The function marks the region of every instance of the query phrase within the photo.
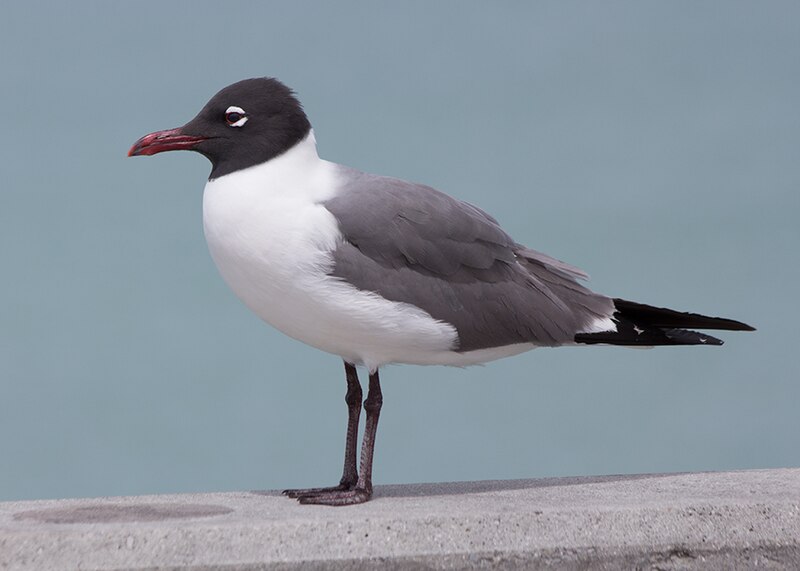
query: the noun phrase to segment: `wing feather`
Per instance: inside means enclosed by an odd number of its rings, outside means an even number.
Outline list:
[[[473,205],[459,201],[432,188],[396,179],[371,175],[343,167],[344,189],[324,205],[337,219],[345,241],[333,252],[334,264],[332,274],[362,289],[377,293],[390,300],[413,304],[431,315],[456,327],[459,337],[459,350],[464,351],[526,342],[541,345],[557,345],[569,342],[593,320],[611,315],[614,305],[609,298],[594,293],[575,281],[588,277],[581,270],[516,243],[492,217]]]

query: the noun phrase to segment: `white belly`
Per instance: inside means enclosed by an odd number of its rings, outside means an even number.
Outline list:
[[[434,320],[430,315],[411,305],[388,301],[373,293],[363,291],[328,275],[333,265],[331,253],[341,239],[336,218],[318,202],[333,186],[334,166],[318,159],[325,167],[312,176],[302,178],[300,187],[289,188],[285,183],[295,182],[283,176],[275,177],[274,161],[209,181],[204,192],[203,211],[205,233],[211,255],[224,279],[240,299],[261,318],[287,335],[352,362],[375,368],[388,362],[427,362],[426,355],[450,352],[457,339],[455,329],[450,325]]]

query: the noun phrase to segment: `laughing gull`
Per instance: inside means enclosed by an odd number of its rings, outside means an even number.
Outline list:
[[[655,307],[594,293],[578,282],[588,277],[583,271],[516,242],[483,210],[423,185],[367,173],[320,159],[310,122],[292,91],[273,77],[242,80],[221,90],[184,127],[147,134],[134,144],[128,155],[149,155],[172,150],[193,150],[207,157],[213,165],[203,196],[203,224],[210,253],[225,281],[242,301],[262,319],[290,337],[343,358],[347,384],[348,421],[343,475],[338,486],[285,491],[303,503],[341,505],[363,503],[372,496],[372,463],[376,431],[382,402],[378,368],[389,363],[467,366],[518,354],[536,347],[587,344],[635,346],[721,344],[721,340],[687,328],[752,331],[752,327],[737,321]],[[356,452],[362,392],[355,365],[365,366],[369,374],[369,393],[363,404],[367,418],[358,471]]]

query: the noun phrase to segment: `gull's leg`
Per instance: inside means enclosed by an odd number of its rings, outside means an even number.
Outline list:
[[[366,427],[361,452],[361,460],[359,478],[354,488],[347,490],[338,490],[297,495],[300,503],[309,504],[319,504],[335,506],[357,504],[366,502],[371,498],[373,489],[372,482],[372,468],[376,433],[382,402],[382,397],[378,372],[377,370],[369,376],[369,389],[368,396],[364,403],[364,408],[366,412]]]
[[[357,455],[357,443],[359,422],[362,404],[362,390],[355,366],[345,362],[345,366],[347,382],[347,392],[344,400],[348,406],[348,422],[343,474],[339,484],[345,489],[351,489],[356,485],[358,478]]]
[[[302,495],[335,491],[350,490],[356,486],[358,480],[357,459],[356,461],[358,431],[361,408],[362,391],[355,366],[349,363],[344,362],[347,384],[347,392],[344,400],[348,406],[348,419],[343,474],[338,486],[322,488],[296,489],[284,490],[284,494],[294,498]]]

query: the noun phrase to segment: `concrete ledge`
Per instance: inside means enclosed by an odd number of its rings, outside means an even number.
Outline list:
[[[393,569],[527,569],[554,565],[569,568],[731,569],[756,567],[800,569],[800,468],[720,473],[641,475],[391,486],[377,487],[375,500],[365,505],[342,508],[302,506],[273,492],[251,492],[0,503],[0,569],[230,569]]]

